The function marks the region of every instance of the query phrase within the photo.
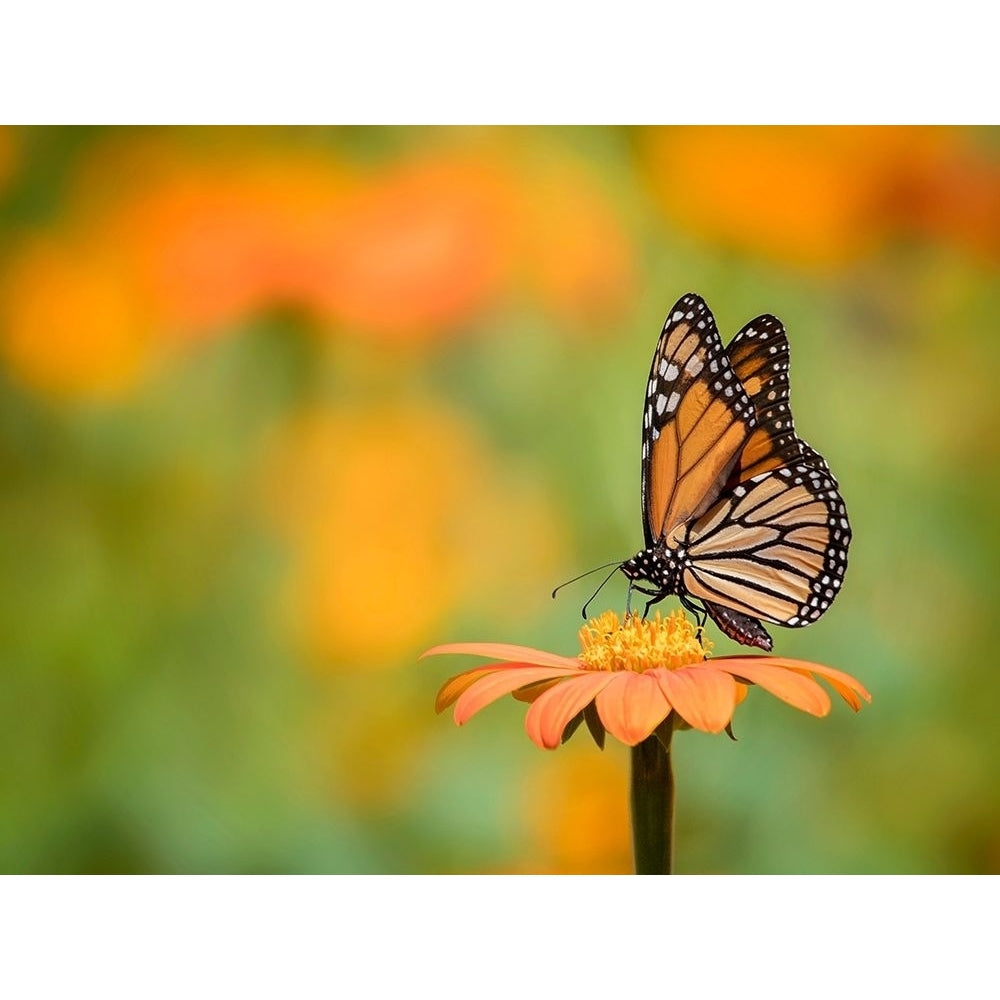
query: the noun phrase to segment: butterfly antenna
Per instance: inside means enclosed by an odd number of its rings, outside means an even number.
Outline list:
[[[585,621],[587,618],[587,608],[601,590],[618,570],[620,564],[615,564],[614,568],[611,571],[606,577],[584,605],[582,609],[582,616]],[[607,567],[598,567],[602,569]]]
[[[566,586],[594,573],[613,565],[616,569],[621,565],[621,561],[613,561],[599,566],[592,569],[572,578],[557,586],[552,592],[551,597],[555,598],[558,591],[562,589]]]

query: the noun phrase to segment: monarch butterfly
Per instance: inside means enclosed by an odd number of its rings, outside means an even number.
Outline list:
[[[789,404],[789,349],[783,324],[768,313],[749,322],[724,349],[713,315],[700,295],[686,294],[670,310],[655,351],[646,390],[642,425],[641,494],[645,548],[619,566],[634,589],[651,597],[646,608],[673,594],[697,614],[696,599],[727,637],[770,652],[773,642],[761,621],[800,628],[813,622],[828,609],[844,581],[851,530],[838,484],[824,459],[795,434]]]

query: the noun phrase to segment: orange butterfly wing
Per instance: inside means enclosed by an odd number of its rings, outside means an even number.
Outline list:
[[[644,591],[659,599],[672,592],[697,597],[728,636],[770,650],[772,642],[758,619],[795,627],[811,623],[826,610],[839,591],[846,568],[851,531],[838,485],[824,459],[796,435],[789,406],[789,350],[784,328],[774,316],[764,314],[747,324],[724,351],[712,314],[700,296],[689,294],[677,301],[665,323],[653,359],[645,397],[642,439],[642,502],[646,551],[628,562],[630,579],[648,578],[658,590]],[[667,547],[667,570],[656,570],[656,549]],[[668,573],[683,559],[680,580],[672,580]]]
[[[653,358],[645,397],[642,438],[642,492],[643,522],[647,548],[661,539],[669,539],[676,529],[702,514],[719,497],[756,423],[752,404],[725,352],[712,314],[700,296],[689,294],[681,297],[671,310],[663,328]]]
[[[727,346],[727,354],[753,405],[757,423],[744,448],[727,484],[728,489],[761,473],[793,463],[802,456],[801,443],[795,434],[789,402],[789,347],[783,324],[775,317],[766,313],[747,323]]]

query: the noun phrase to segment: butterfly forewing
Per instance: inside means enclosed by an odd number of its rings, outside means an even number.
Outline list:
[[[742,451],[727,484],[727,489],[747,481],[764,472],[794,463],[801,458],[802,451],[801,442],[795,435],[789,400],[789,346],[783,325],[775,316],[766,313],[745,325],[727,347],[727,355],[752,402],[757,424]]]
[[[664,325],[651,366],[644,407],[642,442],[642,488],[643,522],[647,548],[668,537],[678,527],[701,515],[719,496],[755,425],[754,409],[725,352],[713,316],[704,301],[697,295],[687,294],[674,305]]]

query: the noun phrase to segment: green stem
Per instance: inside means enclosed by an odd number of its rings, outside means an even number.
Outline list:
[[[673,835],[674,789],[670,744],[673,729],[672,721],[669,717],[658,731],[631,749],[631,813],[635,870],[636,874],[671,874],[673,859]]]

